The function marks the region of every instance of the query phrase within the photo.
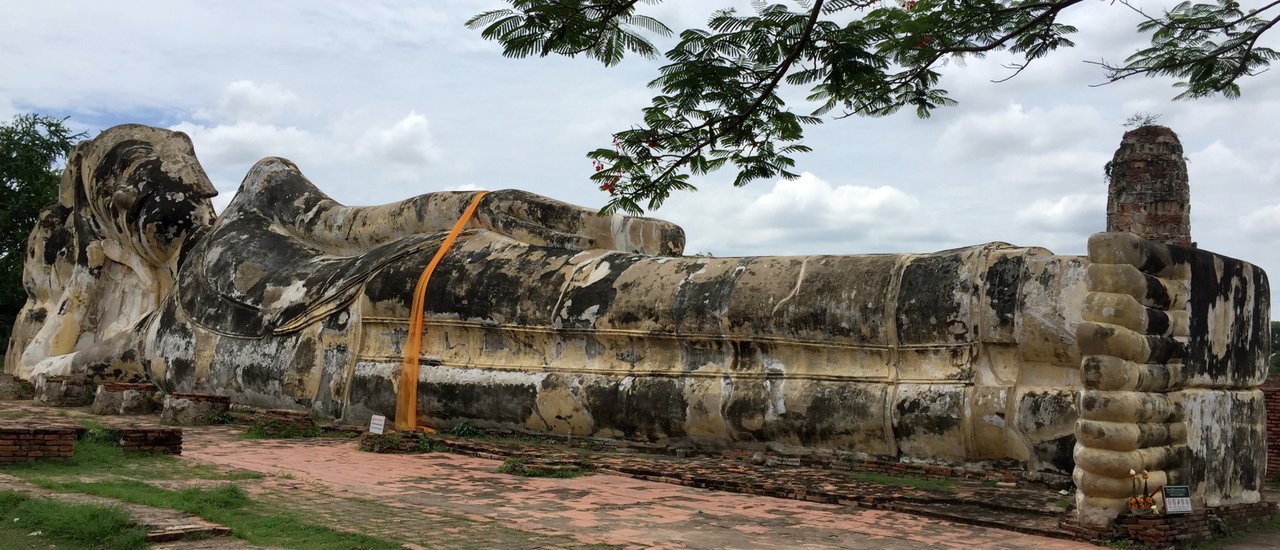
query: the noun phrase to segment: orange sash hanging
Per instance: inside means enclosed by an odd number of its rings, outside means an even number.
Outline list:
[[[415,431],[417,427],[417,387],[424,318],[425,295],[428,283],[433,272],[446,253],[448,252],[487,192],[480,191],[459,218],[421,275],[415,288],[407,337],[404,347],[402,367],[397,395],[397,402],[395,428],[401,431]]]

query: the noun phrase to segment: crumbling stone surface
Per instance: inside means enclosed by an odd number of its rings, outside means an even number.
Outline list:
[[[35,402],[46,405],[65,407],[85,406],[92,402],[96,386],[84,376],[68,376],[42,375],[37,376],[34,386],[34,396]]]
[[[91,409],[92,414],[105,415],[137,415],[150,414],[159,409],[156,394],[158,389],[153,384],[145,383],[128,383],[110,382],[99,385]]]
[[[0,400],[10,400],[31,399],[34,395],[34,385],[29,382],[9,373],[0,373]]]
[[[191,426],[222,424],[228,422],[230,406],[230,398],[226,396],[194,394],[176,393],[166,395],[160,419],[162,423],[170,425]]]
[[[1164,244],[1143,239],[1129,232],[1095,234],[1089,241],[1089,289],[1077,335],[1083,359],[1081,368],[1085,390],[1081,393],[1075,457],[1078,520],[1088,524],[1107,525],[1125,510],[1133,491],[1131,471],[1148,471],[1150,486],[1189,485],[1194,508],[1259,503],[1266,470],[1266,409],[1261,386],[1267,376],[1267,350],[1270,339],[1269,281],[1264,271],[1248,263],[1188,246]]]
[[[1179,139],[1170,128],[1150,124],[1125,133],[1112,161],[1106,165],[1109,180],[1106,230],[1110,232],[1130,232],[1146,239],[1167,244],[1191,245],[1189,184],[1185,159]]]

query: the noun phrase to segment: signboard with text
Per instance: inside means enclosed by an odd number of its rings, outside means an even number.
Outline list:
[[[1189,486],[1164,486],[1163,493],[1166,514],[1183,514],[1192,512],[1191,495]]]
[[[386,418],[380,415],[372,415],[370,423],[369,432],[376,435],[384,434]]]

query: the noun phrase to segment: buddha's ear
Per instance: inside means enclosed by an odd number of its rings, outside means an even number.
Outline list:
[[[130,187],[122,187],[113,193],[111,199],[113,207],[118,210],[127,211],[133,208],[138,198],[138,190]]]
[[[83,173],[82,164],[84,156],[84,150],[89,142],[81,142],[75,146],[67,156],[67,162],[60,181],[58,197],[59,204],[69,208],[74,207],[76,189],[83,185]]]

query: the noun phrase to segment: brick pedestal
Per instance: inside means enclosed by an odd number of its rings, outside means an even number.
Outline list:
[[[0,373],[0,399],[7,400],[32,399],[34,392],[34,385],[9,373]]]
[[[119,436],[119,444],[127,452],[144,452],[180,455],[182,451],[182,430],[178,428],[152,427],[143,427],[139,428],[120,428],[111,430]]]
[[[262,430],[265,435],[272,436],[294,436],[314,434],[318,431],[316,423],[307,411],[303,411],[284,409],[259,410],[254,416],[253,421],[254,426]]]
[[[166,424],[192,426],[218,424],[226,423],[229,418],[230,398],[226,396],[195,394],[173,393],[165,397],[160,420]]]
[[[92,414],[107,415],[133,415],[150,414],[156,411],[159,407],[155,400],[155,396],[157,389],[154,385],[147,383],[131,383],[109,382],[98,386],[91,410]]]
[[[89,405],[94,400],[95,384],[83,377],[73,376],[60,376],[38,375],[34,385],[34,397],[36,402],[44,405],[73,407]]]
[[[45,459],[67,459],[72,456],[78,428],[66,426],[49,426],[47,427],[0,427],[0,464],[10,464]]]
[[[1267,463],[1267,477],[1274,477],[1280,474],[1280,386],[1268,386],[1262,388],[1267,418],[1266,429]]]

